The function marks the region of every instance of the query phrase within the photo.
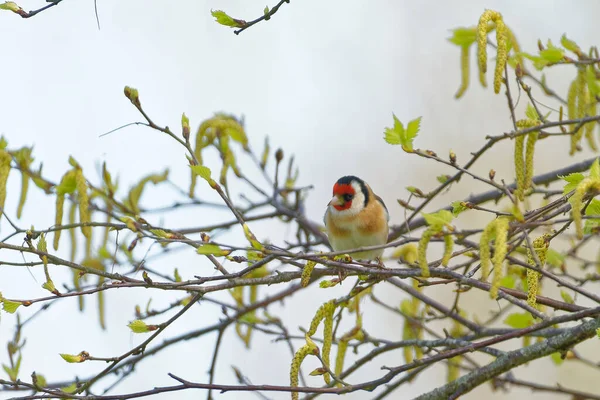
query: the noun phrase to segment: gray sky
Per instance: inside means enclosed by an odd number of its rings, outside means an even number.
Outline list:
[[[267,134],[273,148],[282,147],[287,155],[294,154],[300,169],[299,185],[315,185],[306,205],[310,218],[320,220],[334,180],[349,173],[363,177],[387,203],[393,222],[401,223],[403,215],[395,199],[406,198],[405,185],[434,188],[436,175],[450,172],[411,156],[383,142],[383,128],[392,124],[392,112],[403,122],[422,115],[422,129],[415,146],[446,154],[451,147],[463,159],[482,145],[486,134],[498,134],[511,128],[504,96],[482,89],[475,78],[463,99],[456,102],[453,96],[459,85],[459,50],[445,39],[453,27],[474,25],[485,8],[500,10],[525,50],[535,51],[537,39],[558,41],[563,32],[586,48],[600,33],[597,22],[600,3],[593,1],[462,1],[450,2],[420,1],[294,1],[284,5],[274,17],[237,36],[212,20],[210,9],[223,9],[236,18],[251,20],[260,15],[265,4],[245,1],[218,1],[98,0],[101,31],[97,29],[92,1],[68,1],[27,21],[7,12],[0,13],[2,52],[0,71],[0,130],[12,148],[33,144],[36,162],[44,161],[44,174],[58,181],[71,154],[80,162],[90,179],[98,178],[98,167],[104,160],[126,189],[147,172],[171,169],[171,180],[186,186],[189,171],[182,150],[175,142],[147,128],[130,127],[100,138],[101,134],[126,123],[142,119],[122,93],[125,84],[139,89],[144,108],[158,124],[178,127],[182,111],[189,116],[193,129],[218,110],[244,116],[252,146],[259,151]],[[88,300],[88,314],[75,313],[76,301],[64,300],[24,332],[29,339],[24,351],[22,378],[36,370],[52,380],[89,375],[100,367],[91,363],[68,365],[58,357],[58,352],[77,353],[84,349],[97,356],[113,356],[140,342],[125,326],[133,317],[133,305],[146,303],[149,293],[143,291],[111,291],[107,297],[109,332],[100,332],[93,309],[96,299]],[[256,383],[287,384],[290,356],[285,347],[260,338],[248,353],[229,332],[221,356],[216,382],[235,383],[229,365],[236,364]],[[137,375],[119,386],[118,393],[173,383],[165,374],[170,371],[192,381],[205,381],[214,335],[210,339],[179,344],[170,353],[154,357],[141,364]],[[33,270],[37,283],[26,270],[1,267],[0,289],[6,297],[22,298],[42,296],[42,270]],[[335,294],[312,287],[310,294],[300,294],[280,312],[293,328],[307,326],[317,306]],[[54,223],[53,199],[45,199],[34,186],[19,226],[47,227]],[[216,306],[197,308],[166,332],[166,337],[215,321],[220,312]],[[445,368],[436,366],[393,398],[410,398],[445,380]],[[480,172],[495,168],[503,179],[512,180],[511,152],[507,146],[505,155],[496,153],[476,167]],[[387,325],[386,314],[381,311],[364,316],[374,331],[400,338],[401,324]],[[178,264],[192,273],[209,266],[192,253],[171,258],[162,267],[169,271]],[[177,213],[168,220],[172,227],[190,227],[222,216]],[[535,167],[542,172],[556,167],[553,157],[566,155],[564,146],[546,146]],[[543,364],[553,376],[574,386],[589,377]],[[395,356],[376,363],[368,373],[355,375],[357,381],[380,374],[380,364],[397,365],[403,362]],[[20,180],[14,172],[10,181],[7,209],[15,210]],[[3,344],[12,333],[14,318],[3,313],[0,334]],[[561,91],[574,74],[566,68],[550,76]],[[160,188],[146,204],[163,205],[174,193]],[[286,233],[281,226],[257,225],[259,237]],[[153,305],[166,304],[174,297],[153,294]],[[24,9],[41,8],[43,1],[19,1]],[[464,398],[477,398],[489,389],[483,387]],[[186,392],[176,398],[196,398],[204,393]],[[256,398],[249,394],[227,394],[224,398]],[[481,187],[465,183],[465,195]],[[68,281],[71,274],[56,270],[55,275]],[[529,391],[516,391],[516,396],[530,397]],[[347,398],[366,399],[364,392]],[[2,235],[10,228],[3,220]],[[274,393],[270,398],[289,398]],[[30,315],[35,306],[21,314]],[[0,364],[7,356],[1,351]],[[312,377],[311,384],[322,384]]]

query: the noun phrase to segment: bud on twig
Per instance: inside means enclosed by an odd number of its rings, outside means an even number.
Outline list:
[[[283,151],[280,147],[276,152],[275,154],[275,158],[278,163],[280,163],[283,159],[284,153],[283,155]]]

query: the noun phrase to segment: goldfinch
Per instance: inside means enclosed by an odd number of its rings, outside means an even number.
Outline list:
[[[341,251],[355,249],[367,246],[383,245],[387,242],[389,214],[383,201],[379,196],[375,195],[369,185],[356,176],[344,176],[333,185],[333,197],[328,204],[324,217],[324,221],[329,241],[334,251]],[[351,258],[366,260],[380,260],[383,249],[350,253]]]

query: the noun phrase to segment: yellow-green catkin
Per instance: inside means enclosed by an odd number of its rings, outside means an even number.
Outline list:
[[[460,63],[461,73],[461,84],[456,94],[455,93],[455,98],[458,99],[463,96],[467,89],[469,84],[470,71],[469,54],[470,50],[470,46],[462,46],[461,49]]]
[[[349,341],[350,340],[344,340],[340,339],[339,343],[338,341],[338,346],[336,358],[335,374],[339,377],[342,373],[343,371],[343,367]],[[342,385],[338,381],[338,386]]]
[[[539,280],[541,277],[540,273],[531,269],[527,269],[527,286],[528,292],[527,303],[532,307],[537,308],[537,296],[540,290],[539,285]],[[549,235],[547,234],[535,239],[532,244],[534,250],[540,263],[539,267],[544,269],[549,245],[549,240],[548,242]],[[535,259],[530,249],[528,249],[528,264],[535,267],[536,265]]]
[[[586,108],[590,98],[589,91],[587,87],[585,73],[584,69],[580,69],[575,79],[570,85],[567,100],[567,104],[569,119],[578,119],[583,118],[586,114]],[[584,133],[584,127],[581,127],[578,131],[571,136],[571,144],[570,155],[573,155],[578,149],[578,145]],[[575,129],[574,124],[569,129]]]
[[[507,240],[509,224],[507,218],[501,218],[496,219],[495,229],[496,233],[496,236],[494,248],[494,254],[492,258],[493,268],[493,277],[490,292],[490,297],[494,300],[497,296],[503,274],[503,265],[507,252]]]
[[[517,188],[514,195],[523,202],[525,193],[531,186],[534,168],[533,167],[533,163],[535,147],[539,134],[538,130],[527,134],[527,143],[525,146],[525,135],[520,135],[515,138],[515,143],[514,158]],[[516,121],[517,129],[525,129],[537,126],[541,123],[539,120],[527,119]],[[523,159],[523,153],[525,153],[525,157]]]
[[[330,366],[330,356],[331,348],[333,340],[333,319],[335,308],[335,304],[329,307],[324,319],[324,332],[323,330],[324,342],[322,348],[322,358],[325,365],[329,370]],[[326,372],[323,376],[325,383],[329,384],[331,380],[330,374]]]
[[[421,273],[423,277],[430,277],[430,271],[428,265],[426,254],[428,245],[433,235],[433,231],[430,227],[424,231],[420,240],[418,244],[418,259],[419,265],[421,269]]]
[[[21,218],[22,213],[26,199],[28,191],[30,177],[29,176],[25,171],[21,171],[21,192],[17,210],[17,218]]]
[[[85,223],[91,222],[90,214],[89,209],[89,198],[87,190],[88,188],[85,178],[81,169],[77,167],[76,174],[76,187],[78,196],[79,212],[81,227],[81,231],[86,238],[89,238],[91,235],[91,226],[84,226]]]
[[[308,337],[306,337],[307,343],[296,352],[294,356],[291,364],[290,373],[290,387],[298,387],[299,381],[299,373],[300,367],[304,359],[309,355],[318,353],[318,348],[311,339]],[[299,392],[292,392],[291,395],[292,400],[299,400]]]
[[[494,89],[495,93],[499,93],[502,81],[502,77],[508,56],[508,50],[507,29],[500,13],[492,10],[485,10],[481,16],[477,28],[478,58],[478,63],[480,74],[480,79],[484,85],[485,80],[483,76],[487,70],[487,44],[488,22],[494,22],[496,26],[497,56],[494,78]]]
[[[111,199],[107,199],[106,202],[106,221],[107,225],[104,229],[104,233],[102,241],[102,247],[107,247],[109,236],[110,230],[110,226],[108,226],[111,222],[113,209],[113,203]]]
[[[527,190],[532,186],[533,172],[534,170],[533,165],[535,146],[538,139],[539,133],[536,131],[528,134],[528,136],[525,151],[525,177],[523,191]]]
[[[509,224],[507,218],[500,217],[492,221],[485,227],[480,239],[480,261],[482,273],[482,280],[486,281],[489,275],[491,263],[494,267],[494,277],[490,294],[495,299],[502,274],[502,265],[507,253],[507,237]],[[495,235],[495,249],[493,258],[491,258],[490,241],[494,233]]]
[[[77,243],[76,230],[72,228],[73,229],[69,229],[69,233],[71,249],[70,254],[70,261],[74,262],[75,260],[77,249]],[[77,208],[77,204],[71,201],[68,217],[68,221],[71,225],[75,223],[76,212]]]
[[[307,287],[310,282],[311,276],[314,269],[316,265],[316,261],[309,260],[303,269],[301,277],[301,283],[302,287]]]
[[[452,256],[453,252],[453,248],[454,242],[453,237],[449,234],[445,235],[444,236],[444,252],[443,256],[441,260],[441,265],[445,266],[445,268],[448,264]]]
[[[335,300],[330,300],[319,307],[312,321],[308,331],[306,334],[309,337],[313,336],[316,332],[317,329],[321,322],[330,312],[332,308],[335,309]]]
[[[324,321],[323,342],[322,358],[327,367],[329,367],[331,345],[333,340],[333,315],[337,306],[335,300],[330,300],[322,305],[314,316],[306,336],[310,337],[314,335],[321,321]],[[327,373],[323,375],[326,383],[330,383],[330,375]]]
[[[517,190],[516,188],[515,196],[520,200],[524,199],[525,173],[525,164],[523,156],[525,138],[523,134],[515,138],[514,161],[515,167]]]
[[[535,308],[537,303],[536,298],[537,300],[537,295],[539,291],[539,287],[538,285],[540,277],[541,279],[541,274],[533,270],[529,269],[527,271],[527,288],[528,292],[527,301],[528,305]]]
[[[30,178],[30,173],[29,169],[33,159],[31,155],[32,148],[25,147],[18,150],[14,153],[14,157],[19,167],[21,174],[21,191],[17,211],[17,218],[21,218],[22,213],[27,196]]]
[[[505,26],[508,43],[508,47],[512,48],[514,55],[515,59],[516,59],[518,64],[523,65],[523,56],[521,53],[521,49],[516,37],[511,29],[507,26]]]
[[[577,110],[578,78],[575,78],[571,83],[568,90],[567,101],[567,119],[575,119],[577,114],[576,110]],[[576,147],[577,143],[573,134],[571,137],[571,147],[570,154],[572,155],[576,151]],[[573,129],[575,125],[571,124],[568,128]]]
[[[594,135],[594,129],[596,125],[596,122],[588,122],[584,127],[585,132],[584,134],[589,147],[594,151],[598,151],[598,147],[595,140]],[[590,102],[588,98],[589,109],[588,115],[593,116],[597,115],[598,111],[597,109],[598,103],[595,99]],[[589,94],[589,90],[587,93]]]
[[[417,261],[418,257],[418,250],[417,246],[413,243],[409,243],[405,245],[394,251],[393,256],[395,258],[397,258],[409,264],[413,264]]]
[[[12,158],[10,154],[6,151],[4,149],[0,149],[0,211],[4,212],[4,207],[6,198],[7,190],[6,188],[9,175],[11,169],[11,165]],[[0,212],[0,219],[2,214]]]
[[[453,381],[459,378],[460,374],[460,369],[459,365],[462,360],[462,356],[461,355],[450,358],[448,361],[447,382]],[[460,323],[453,319],[452,322],[452,326],[449,333],[452,338],[460,338],[463,334],[463,328]],[[463,310],[459,310],[459,314],[464,317],[466,314]]]
[[[482,274],[481,279],[486,282],[489,275],[491,260],[491,253],[490,244],[491,236],[495,228],[495,219],[485,227],[481,235],[480,240],[480,263]]]
[[[357,295],[351,302],[348,307],[348,311],[356,313],[356,322],[353,328],[338,339],[338,348],[336,358],[335,373],[338,378],[342,374],[345,356],[347,351],[348,344],[353,338],[361,341],[364,340],[364,333],[362,329],[362,315],[360,312],[359,306],[361,295]],[[341,382],[337,382],[335,386],[341,387]],[[365,290],[363,293],[370,292],[370,290]]]
[[[53,244],[54,250],[58,250],[59,242],[62,230],[61,228],[64,210],[64,206],[65,196],[64,194],[57,194],[56,202],[56,206],[55,227],[58,229],[54,233],[54,239]]]

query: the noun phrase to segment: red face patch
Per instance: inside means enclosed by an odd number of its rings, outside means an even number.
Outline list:
[[[355,191],[353,187],[349,184],[343,184],[335,183],[333,189],[333,195],[339,197],[342,203],[340,204],[334,205],[334,208],[339,211],[345,210],[350,208],[352,204],[352,199],[355,195]],[[351,195],[350,199],[347,198]]]

